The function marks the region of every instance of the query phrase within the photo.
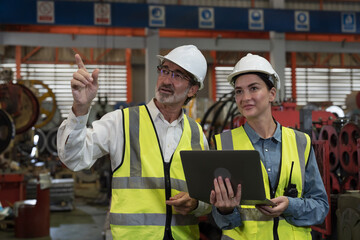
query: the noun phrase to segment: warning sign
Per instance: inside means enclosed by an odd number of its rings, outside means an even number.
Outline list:
[[[309,12],[307,11],[295,11],[294,18],[295,16],[295,30],[298,31],[309,31],[310,29],[310,21]]]
[[[37,4],[37,22],[40,23],[54,23],[54,17],[55,19],[54,12],[54,2],[52,1],[38,1]]]
[[[199,28],[214,28],[215,24],[214,23],[214,9],[212,8],[201,8],[203,7],[199,8]]]
[[[342,32],[356,32],[356,16],[354,12],[350,13],[342,13]]]
[[[94,21],[95,25],[111,25],[111,5],[106,3],[95,3],[94,6]]]
[[[264,15],[263,10],[259,9],[249,9],[248,11],[249,25],[249,29],[256,30],[264,30]]]
[[[165,7],[163,6],[149,6],[149,26],[154,27],[165,27]]]

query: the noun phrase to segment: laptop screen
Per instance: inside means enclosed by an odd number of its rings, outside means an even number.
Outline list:
[[[180,153],[186,180],[190,197],[200,200],[204,202],[210,203],[210,193],[213,188],[213,179],[219,176],[230,179],[234,192],[235,192],[239,183],[242,185],[241,204],[269,204],[269,200],[266,200],[266,198],[259,154],[256,150],[209,150],[197,151],[181,151]]]

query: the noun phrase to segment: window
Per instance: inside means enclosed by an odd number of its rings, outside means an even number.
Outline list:
[[[322,68],[296,68],[296,73],[297,105],[302,106],[306,105],[309,102],[325,102],[330,101],[334,105],[346,108],[345,102],[347,95],[354,91],[360,91],[360,70],[358,69],[332,68],[334,69]],[[285,68],[285,83],[286,99],[291,99],[291,68]]]
[[[217,66],[219,67],[215,67],[216,81],[216,100],[217,100],[225,94],[229,93],[233,91],[233,87],[231,86],[227,80],[227,76],[232,73],[233,69],[233,67],[221,66]]]
[[[55,95],[58,108],[60,111],[62,118],[66,118],[72,105],[73,99],[70,84],[73,74],[77,69],[77,65],[63,64],[21,64],[21,72],[22,80],[40,80],[50,88]],[[97,102],[99,95],[103,102],[106,95],[109,105],[114,105],[120,101],[127,101],[126,69],[126,65],[86,65],[87,69],[90,73],[96,68],[100,68],[99,83],[99,89],[96,98],[93,100],[93,104]],[[5,64],[0,64],[1,67],[11,68],[14,73],[14,81],[16,77],[16,67],[15,63],[7,63]],[[46,89],[39,89],[39,91],[43,91]]]

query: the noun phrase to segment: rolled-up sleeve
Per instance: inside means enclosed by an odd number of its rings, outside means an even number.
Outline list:
[[[74,171],[79,171],[84,169],[88,169],[95,163],[97,159],[109,153],[112,160],[122,161],[123,143],[122,114],[120,110],[109,113],[103,116],[100,120],[92,122],[92,128],[87,128],[86,125],[88,115],[76,117],[71,110],[67,119],[63,121],[58,130],[57,137],[57,143],[58,155],[61,161],[70,169]],[[114,169],[114,165],[119,165],[119,162],[115,163],[112,163]]]
[[[232,229],[243,225],[242,224],[240,213],[238,209],[239,208],[234,208],[233,212],[225,215],[221,214],[215,206],[213,206],[212,209],[212,215],[217,226],[221,229],[227,230]]]

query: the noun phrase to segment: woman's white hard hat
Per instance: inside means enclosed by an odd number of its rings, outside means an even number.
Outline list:
[[[239,60],[235,66],[232,73],[227,77],[228,82],[233,86],[237,76],[241,74],[255,72],[263,73],[269,75],[269,81],[273,83],[274,86],[277,90],[280,89],[280,79],[278,75],[275,71],[270,63],[264,58],[258,55],[254,55],[250,53],[247,54],[247,55]]]

